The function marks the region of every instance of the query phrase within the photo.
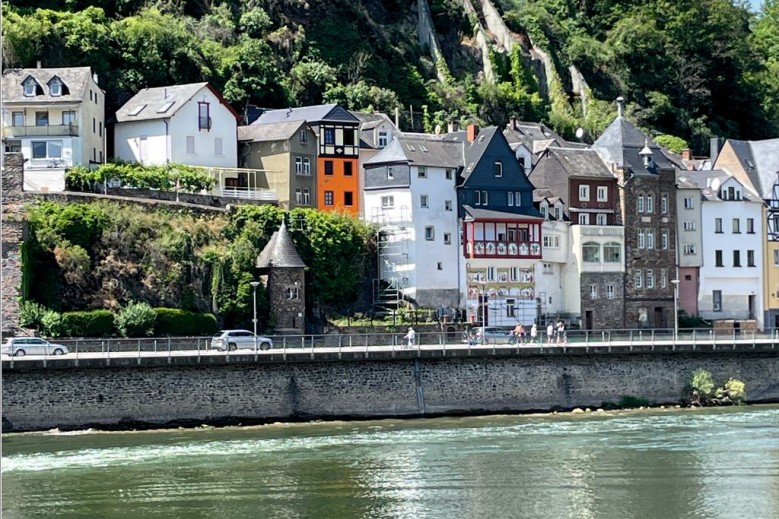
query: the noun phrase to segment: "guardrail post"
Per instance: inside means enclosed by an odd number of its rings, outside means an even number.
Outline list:
[[[200,363],[201,361],[200,341],[200,340],[199,336],[197,342],[197,362]]]
[[[339,334],[338,337],[338,345],[339,349],[341,348],[342,344],[342,334]]]
[[[352,337],[350,334],[349,339],[349,346],[351,349],[352,345]]]
[[[106,365],[110,365],[110,341],[107,341],[106,348]]]
[[[142,364],[141,363],[141,342],[140,337],[137,342],[138,356],[138,365]]]
[[[157,339],[154,339],[153,342],[153,346],[155,354],[157,351]],[[229,350],[229,345],[228,348]]]

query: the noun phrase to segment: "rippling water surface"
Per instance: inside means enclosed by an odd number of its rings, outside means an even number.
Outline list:
[[[607,518],[621,519],[724,518],[779,518],[779,406],[578,415],[500,416],[422,420],[274,425],[264,427],[124,433],[41,433],[3,436],[3,518],[221,518],[248,517],[299,518]]]

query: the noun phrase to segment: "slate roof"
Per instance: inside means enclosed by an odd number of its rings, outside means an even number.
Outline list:
[[[363,164],[366,166],[386,164],[408,163],[409,160],[401,143],[399,138],[396,138],[385,148]]]
[[[614,178],[610,168],[605,164],[596,150],[588,149],[556,148],[547,149],[548,156],[557,161],[565,174],[570,177],[607,178]]]
[[[713,187],[715,179],[720,185],[732,179],[742,185],[743,189],[742,196],[742,200],[750,202],[761,201],[758,195],[749,186],[745,186],[726,171],[722,170],[712,170],[708,171],[687,171],[684,176],[687,181],[694,184],[701,189],[701,194],[704,199],[715,202],[723,202],[727,201],[719,198],[718,190]]]
[[[763,199],[772,199],[772,187],[779,179],[779,138],[760,140],[761,141],[750,141],[728,140],[752,184],[751,188],[755,190]]]
[[[258,125],[238,126],[238,141],[245,142],[258,142],[285,141],[290,139],[296,135],[301,126],[305,124],[303,121],[292,121],[288,122]]]
[[[386,148],[364,163],[368,165],[372,165],[396,163],[407,163],[419,166],[439,167],[456,169],[462,166],[463,144],[459,142],[447,141],[442,137],[425,134],[404,133],[397,136]]]
[[[238,115],[232,108],[213,87],[206,82],[149,88],[145,88],[137,93],[116,112],[116,121],[120,123],[125,122],[166,119],[175,115],[182,107],[199,93],[203,88],[207,88],[219,98],[229,111],[238,119]],[[135,115],[129,115],[135,110],[143,106],[142,110]]]
[[[270,110],[263,113],[257,120],[252,123],[253,125],[284,122],[295,121],[306,121],[310,123],[314,123],[324,121],[332,122],[359,123],[359,119],[348,111],[333,103],[331,104],[317,105],[284,109]]]
[[[256,267],[261,269],[266,268],[305,268],[305,265],[300,256],[287,230],[285,222],[283,220],[280,229],[274,233],[269,241],[261,252],[257,259]]]
[[[655,171],[646,169],[643,159],[639,154],[646,144],[652,152],[652,159],[654,166],[663,169],[673,169],[680,167],[666,155],[662,148],[637,129],[634,125],[622,116],[618,116],[592,145],[599,153],[607,163],[614,163],[619,167],[628,168],[635,173],[654,173]]]
[[[540,212],[533,207],[533,214],[520,214],[491,210],[474,208],[468,205],[463,206],[467,220],[475,219],[476,220],[515,220],[519,221],[523,220],[530,221],[535,221],[543,218]]]
[[[3,71],[2,90],[3,101],[7,103],[22,103],[41,102],[48,103],[81,102],[86,96],[88,83],[92,74],[90,67],[64,67],[62,68],[49,68],[7,69]],[[31,75],[43,89],[43,95],[29,97],[24,95],[22,84]],[[70,94],[56,96],[51,96],[47,85],[54,76],[59,77],[67,87]]]
[[[467,142],[467,131],[459,131],[450,133],[443,136],[443,139],[448,142],[459,142],[463,144],[463,161],[464,167],[461,176],[464,183],[478,164],[495,135],[500,130],[494,126],[481,129],[473,142]]]

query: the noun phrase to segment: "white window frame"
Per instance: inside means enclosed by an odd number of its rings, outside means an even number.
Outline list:
[[[606,287],[606,298],[609,299],[614,299],[615,297],[615,288],[614,284],[607,284]]]
[[[421,194],[423,195],[420,195],[420,207],[423,208],[428,208],[429,206],[429,196],[425,194]]]
[[[696,253],[695,244],[684,244],[683,247],[683,254],[686,255],[695,255]]]
[[[597,213],[596,216],[596,225],[600,226],[604,226],[607,225],[607,215],[604,213]]]
[[[637,289],[643,288],[643,277],[642,270],[640,269],[636,269],[634,275],[634,282],[635,288],[639,288]]]
[[[389,143],[389,132],[386,130],[379,130],[378,133],[377,142],[378,148],[382,149],[387,147]]]
[[[306,176],[310,176],[311,174],[311,161],[309,157],[304,157],[303,160],[303,172],[302,174]]]
[[[655,239],[654,230],[647,230],[646,233],[646,248],[649,249],[654,249],[655,247]]]
[[[50,84],[50,95],[54,97],[58,97],[62,95],[62,84],[58,79],[54,79]]]
[[[683,227],[684,231],[695,231],[696,226],[695,225],[695,221],[693,220],[683,221]]]
[[[596,284],[591,284],[590,287],[590,298],[593,299],[598,299],[598,285]]]
[[[684,208],[687,209],[694,209],[694,201],[692,197],[684,197]]]
[[[661,248],[666,251],[669,247],[669,232],[667,229],[663,229],[662,231],[661,229]]]
[[[646,198],[646,211],[644,212],[651,214],[654,212],[654,202],[653,195],[649,194]]]
[[[307,143],[307,132],[305,128],[304,128],[300,130],[299,135],[299,142],[304,144]]]
[[[640,249],[644,249],[646,248],[645,241],[645,232],[643,229],[639,229],[638,232],[638,248]]]
[[[543,244],[544,248],[555,249],[560,249],[560,236],[553,234],[547,234],[543,236]]]
[[[668,203],[669,199],[668,198],[668,194],[662,194],[661,197],[661,214],[668,214]]]
[[[608,200],[608,186],[597,186],[597,190],[596,194],[598,203],[599,202],[607,202]]]
[[[381,205],[382,209],[386,209],[393,208],[394,206],[394,196],[391,195],[381,196]]]
[[[434,241],[435,239],[435,227],[433,226],[425,226],[424,230],[425,240],[430,241]]]
[[[644,196],[640,194],[637,200],[637,212],[640,213],[644,213]]]
[[[388,166],[387,171],[387,180],[394,180],[394,170],[392,166]]]
[[[510,191],[508,192],[507,193],[507,204],[509,207],[513,207],[514,205],[514,192]]]
[[[651,269],[647,269],[646,272],[646,288],[649,289],[653,289],[655,285],[654,278],[654,271]]]
[[[32,97],[36,95],[36,82],[31,79],[24,83],[23,88],[23,92],[25,97]]]
[[[583,184],[579,185],[579,200],[582,201],[589,201],[590,199],[590,186],[586,184]]]
[[[426,179],[428,177],[427,174],[427,168],[424,166],[418,166],[417,171],[418,178]]]
[[[494,177],[499,178],[503,177],[503,165],[502,161],[497,160],[499,161],[494,161],[493,165],[493,169]]]
[[[444,233],[443,236],[443,241],[445,245],[447,245],[451,244],[451,233]]]
[[[578,218],[578,223],[581,225],[589,225],[589,214],[587,213],[579,213]]]
[[[667,288],[668,279],[667,278],[667,269],[664,268],[660,270],[660,287],[663,288]]]
[[[311,198],[310,189],[308,188],[303,188],[303,205],[311,205]]]
[[[543,274],[553,274],[553,267],[551,263],[546,262],[542,264]]]

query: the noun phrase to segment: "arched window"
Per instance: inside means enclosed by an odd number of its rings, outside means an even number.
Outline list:
[[[637,209],[639,213],[643,213],[644,211],[644,197],[643,195],[639,195],[637,203]]]
[[[585,242],[582,247],[582,256],[584,262],[600,262],[600,244],[593,242]]]
[[[650,195],[647,195],[646,202],[646,212],[649,213],[653,213],[654,211],[653,197],[650,193]]]
[[[604,244],[603,249],[604,258],[604,262],[614,262],[616,263],[621,262],[621,244],[614,242],[611,242]]]

